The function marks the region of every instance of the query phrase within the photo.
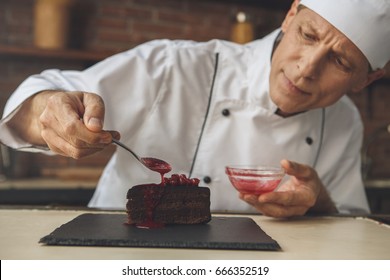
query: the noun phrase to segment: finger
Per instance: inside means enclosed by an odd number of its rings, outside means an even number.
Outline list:
[[[247,194],[239,193],[239,198],[248,203],[254,206],[257,202],[258,204],[258,196]]]
[[[80,116],[84,112],[83,106],[80,99],[81,98],[80,94],[76,93],[61,93],[54,94],[48,99],[46,108],[43,112],[40,117],[40,122],[42,126],[46,129],[50,129],[56,132],[57,135],[62,137],[66,139],[70,142],[77,131],[79,131],[83,125],[80,121]]]
[[[277,218],[282,218],[295,216],[304,215],[310,207],[303,205],[288,205],[288,206],[280,204],[274,202],[270,203],[263,203],[260,199],[264,194],[258,197],[254,195],[248,195],[240,194],[240,198],[255,208],[264,215]]]
[[[101,131],[98,133],[92,131],[88,129],[83,120],[80,120],[79,114],[75,111],[75,107],[73,103],[68,102],[61,106],[62,110],[51,110],[42,115],[46,118],[43,122],[45,126],[50,127],[55,130],[58,128],[60,128],[57,132],[57,134],[65,139],[72,145],[75,147],[81,148],[85,147],[90,148],[97,145],[97,148],[101,148],[100,146],[105,144],[106,145],[112,142],[112,136],[110,132]],[[55,115],[51,114],[56,111]]]
[[[77,159],[90,155],[102,150],[105,146],[99,147],[76,147],[69,143],[64,138],[59,136],[52,130],[42,130],[42,137],[46,142],[51,151],[63,156],[71,157]]]
[[[308,192],[290,191],[286,191],[284,192],[273,192],[265,194],[259,197],[258,200],[259,203],[271,203],[289,207],[296,206],[311,207],[314,205],[315,201],[315,196]]]
[[[296,216],[300,216],[304,215],[307,211],[308,209],[307,207],[299,206],[292,206],[288,207],[281,205],[270,203],[265,203],[267,204],[262,204],[257,207],[258,210],[265,215],[268,216],[276,218],[286,218]]]
[[[74,118],[70,116],[65,116],[63,117],[58,115],[54,116],[62,119],[56,119],[57,126],[53,126],[53,121],[51,124],[51,128],[61,127],[57,132],[58,136],[60,136],[73,146],[79,148],[91,148],[95,146],[99,147],[105,144],[111,143],[112,137],[109,132],[104,132],[96,133],[91,131],[85,126],[83,121],[78,118]]]
[[[51,124],[57,120],[56,126],[60,123],[71,123],[75,121],[80,119],[80,115],[83,110],[81,103],[78,98],[69,94],[65,93],[58,93],[52,95],[47,101],[46,107],[42,113],[40,117],[40,121],[44,126],[49,127],[55,128],[57,127]]]
[[[58,136],[53,130],[48,129],[44,129],[41,131],[41,135],[47,144],[50,150],[55,153],[63,156],[67,156],[67,157],[71,156],[70,154],[66,152],[67,149],[63,148],[67,145],[69,145],[63,138]]]
[[[278,192],[266,194],[261,197],[257,200],[261,203],[276,203],[281,205],[288,206],[297,205],[299,202],[299,195],[296,195],[296,192],[291,191],[288,191],[284,192]]]
[[[94,132],[100,132],[103,128],[104,121],[105,109],[104,103],[101,97],[95,94],[88,93],[84,93],[83,96],[83,104],[85,109],[83,117],[84,122],[88,129]]]
[[[83,98],[83,93],[79,92],[63,93],[65,92],[57,92],[48,99],[47,105],[40,117],[40,122],[43,130],[45,129],[47,135],[45,140],[55,152],[62,154],[66,154],[75,158],[79,157],[90,152],[80,152],[76,149],[90,149],[92,153],[97,149],[98,150],[102,149],[106,145],[112,142],[112,137],[120,137],[117,132],[104,132],[97,133],[88,129],[80,118],[84,113],[84,106],[82,102]],[[54,141],[49,137],[60,137],[64,142],[58,140]],[[51,134],[47,132],[51,130]],[[68,147],[69,144],[73,147]]]
[[[113,139],[120,140],[121,136],[119,132],[117,131],[108,130],[107,132],[110,133]]]
[[[44,140],[48,144],[55,147],[69,145],[73,146],[73,148],[81,148],[102,149],[107,143],[111,143],[112,136],[111,136],[110,132],[104,132],[104,135],[99,134],[91,132],[88,130],[80,119],[72,119],[65,116],[61,119],[56,118],[63,116],[56,114],[57,115],[52,114],[53,111],[49,110],[45,110],[43,114],[39,117],[42,125],[42,137],[45,136]],[[55,138],[59,137],[65,142],[63,143],[59,139],[53,140],[51,137]],[[109,138],[108,140],[102,141],[102,137]],[[61,148],[59,149],[62,151],[65,149]],[[55,152],[60,153],[59,150]],[[68,121],[64,121],[65,118]]]
[[[313,174],[313,170],[310,166],[302,164],[284,159],[281,161],[281,165],[287,174],[291,176],[294,176],[300,179],[307,179],[312,178]]]
[[[60,143],[63,139],[59,137],[54,137],[49,135],[48,133],[42,132],[41,134],[43,139],[45,140],[49,149],[56,154],[68,157],[70,157],[70,155],[61,150],[57,145],[61,145]],[[55,141],[50,141],[53,139]]]

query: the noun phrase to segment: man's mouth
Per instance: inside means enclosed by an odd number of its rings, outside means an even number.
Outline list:
[[[284,73],[283,76],[283,81],[285,86],[289,93],[297,95],[311,95],[311,93],[297,86],[292,82],[291,81]]]

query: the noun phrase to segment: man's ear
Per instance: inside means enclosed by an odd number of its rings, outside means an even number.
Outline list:
[[[367,75],[367,79],[362,83],[358,85],[354,88],[352,90],[353,93],[355,93],[359,92],[364,88],[368,86],[375,81],[381,79],[386,73],[385,69],[379,69],[371,72]]]
[[[285,32],[287,28],[296,14],[297,14],[298,10],[298,5],[299,7],[300,0],[294,0],[294,1],[291,6],[285,17],[284,21],[282,23],[281,28],[283,32]]]

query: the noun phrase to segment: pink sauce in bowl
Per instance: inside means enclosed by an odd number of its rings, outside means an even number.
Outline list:
[[[280,167],[253,166],[238,166],[228,166],[225,168],[225,172],[228,176],[230,181],[235,188],[241,193],[246,194],[250,194],[261,195],[261,194],[274,191],[278,186],[285,174],[284,170]]]

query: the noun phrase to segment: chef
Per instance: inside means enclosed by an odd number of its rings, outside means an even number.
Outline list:
[[[303,215],[308,212],[331,213],[369,213],[360,171],[360,153],[363,127],[358,111],[346,94],[356,93],[384,75],[383,67],[390,58],[390,2],[386,0],[303,0],[294,2],[280,28],[263,38],[244,45],[218,40],[200,43],[189,41],[156,40],[113,56],[83,71],[48,70],[30,77],[19,86],[7,102],[0,126],[1,142],[16,149],[58,154],[78,159],[102,150],[115,139],[120,139],[142,156],[160,158],[170,163],[174,172],[201,179],[201,185],[211,188],[211,211],[216,212],[261,213],[274,217],[285,217]],[[123,149],[117,149],[105,169],[89,206],[94,207],[124,209],[126,201],[126,192],[133,185],[144,183],[159,182],[159,175],[145,168]],[[277,191],[258,196],[238,194],[228,181],[223,168],[229,164],[251,164],[282,165],[288,175]]]

